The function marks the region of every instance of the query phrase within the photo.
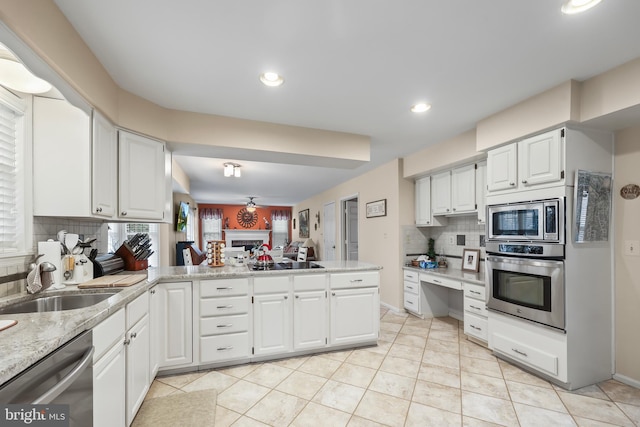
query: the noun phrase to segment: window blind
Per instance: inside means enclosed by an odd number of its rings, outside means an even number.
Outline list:
[[[20,214],[17,202],[18,178],[16,139],[17,112],[0,102],[0,254],[5,254],[17,252],[22,238],[19,228]]]

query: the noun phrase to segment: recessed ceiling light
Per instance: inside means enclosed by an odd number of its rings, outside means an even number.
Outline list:
[[[587,10],[597,5],[602,0],[565,0],[565,1],[561,8],[562,13],[567,14],[576,14]]]
[[[265,72],[260,75],[260,81],[267,86],[274,87],[281,86],[284,82],[284,81],[283,77],[278,74],[274,72]]]
[[[410,110],[415,113],[420,113],[428,111],[431,107],[431,105],[426,103],[418,103],[414,105],[413,105]]]

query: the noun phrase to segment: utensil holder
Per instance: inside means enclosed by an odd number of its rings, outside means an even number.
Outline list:
[[[125,270],[130,271],[135,271],[146,270],[148,267],[148,259],[140,260],[136,260],[130,250],[123,244],[116,252],[123,260]]]

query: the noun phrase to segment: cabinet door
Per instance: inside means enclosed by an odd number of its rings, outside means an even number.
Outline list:
[[[292,345],[291,304],[288,293],[279,293],[275,294],[254,295],[254,355],[263,355],[290,352]]]
[[[164,215],[165,201],[165,162],[164,143],[124,131],[119,131],[119,164],[119,183],[118,187],[119,199],[119,210],[118,215],[120,219],[134,219],[162,220]]]
[[[193,359],[193,333],[192,324],[193,320],[192,311],[192,282],[178,282],[176,283],[161,283],[156,286],[158,299],[160,324],[158,337],[159,349],[159,366],[163,368],[192,363]]]
[[[331,333],[330,341],[331,345],[338,345],[377,340],[379,332],[379,299],[378,288],[358,288],[354,289],[331,290]]]
[[[150,345],[149,316],[145,315],[141,320],[128,331],[127,336],[128,343],[126,351],[126,401],[127,425],[131,424],[145,397],[151,383],[150,376]]]
[[[426,177],[415,180],[415,221],[417,226],[429,226],[431,222],[431,177]]]
[[[153,381],[159,369],[161,357],[161,343],[160,338],[164,332],[161,313],[160,295],[158,291],[159,287],[157,284],[155,287],[149,290],[149,317],[150,339],[150,377]]]
[[[100,359],[93,365],[93,427],[112,427],[116,426],[121,427],[125,426],[126,420],[125,401],[126,379],[126,370],[125,349],[122,340],[115,345]]]
[[[327,336],[326,329],[326,323],[327,319],[326,314],[327,307],[326,302],[326,291],[297,292],[294,296],[294,321],[293,325],[294,341],[294,349],[297,350],[322,347],[326,345]]]
[[[35,96],[33,100],[33,215],[46,216],[91,217],[91,165],[90,158],[91,143],[90,118],[88,114],[64,100],[45,98]]]
[[[431,179],[432,189],[432,195],[431,202],[432,212],[434,215],[451,213],[451,175],[450,170],[436,175],[432,175]]]
[[[521,185],[526,186],[533,186],[557,181],[561,180],[562,165],[561,134],[561,129],[556,130],[522,140],[518,144],[519,168],[519,176]]]
[[[486,224],[486,204],[487,182],[487,162],[485,161],[477,164],[476,175],[476,200],[477,206],[478,224]]]
[[[517,143],[513,143],[505,146],[494,149],[489,151],[487,157],[487,183],[488,191],[497,191],[509,189],[515,189],[517,184]]]
[[[117,137],[115,127],[106,118],[96,111],[93,112],[92,165],[92,212],[94,215],[108,218],[114,217],[116,212],[117,188]]]
[[[469,165],[454,169],[451,172],[451,201],[452,209],[453,213],[472,212],[476,210],[476,194],[475,174],[476,176],[475,164]]]

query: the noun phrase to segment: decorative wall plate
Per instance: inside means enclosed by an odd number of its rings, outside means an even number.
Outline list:
[[[237,215],[237,220],[240,225],[245,228],[250,228],[254,227],[257,223],[258,219],[257,212],[247,212],[246,208],[242,208]]]
[[[639,186],[635,184],[629,184],[627,185],[622,187],[620,191],[620,195],[625,199],[631,200],[637,198],[640,194],[640,186]]]

